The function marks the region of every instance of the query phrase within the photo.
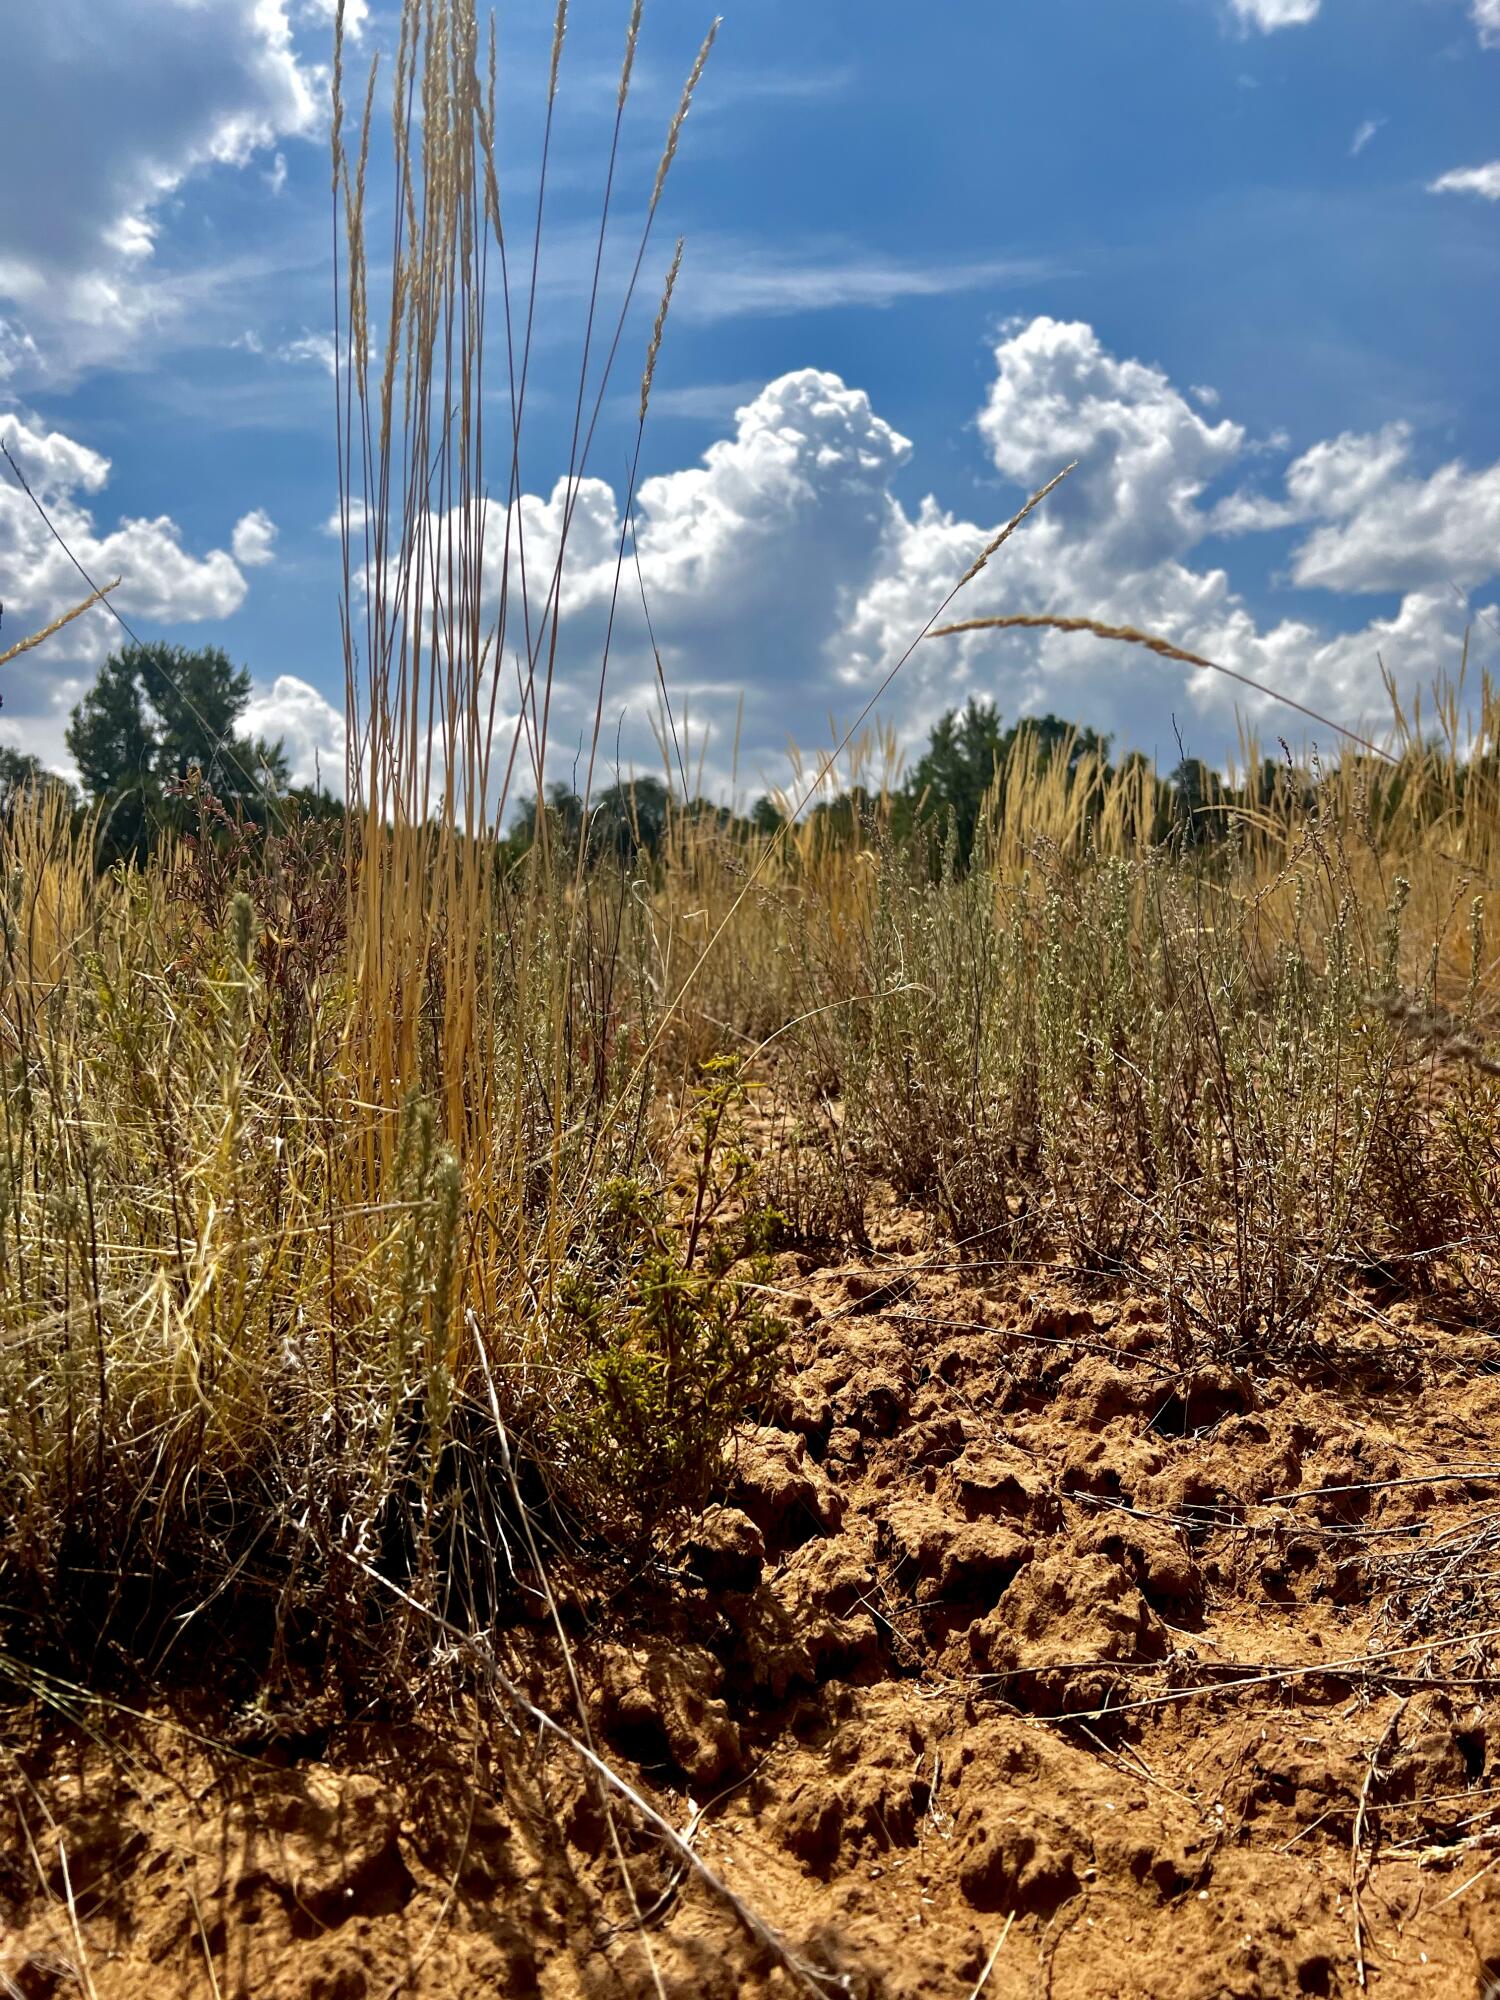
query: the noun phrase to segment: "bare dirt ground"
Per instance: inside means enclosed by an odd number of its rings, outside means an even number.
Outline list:
[[[1012,1267],[961,1269],[927,1247],[917,1218],[888,1212],[859,1263],[782,1260],[795,1357],[777,1422],[744,1438],[732,1478],[674,1566],[608,1599],[557,1579],[598,1748],[833,1991],[894,2000],[1210,2000],[1303,1995],[1480,1996],[1500,1964],[1500,1712],[1492,1627],[1500,1626],[1500,1353],[1483,1333],[1443,1327],[1441,1312],[1359,1291],[1320,1365],[1283,1377],[1173,1369],[1158,1307]],[[306,1704],[225,1724],[209,1695],[187,1716],[98,1714],[89,1733],[25,1711],[7,1719],[0,1877],[0,1993],[276,2000],[378,2000],[385,1995],[736,1996],[807,1990],[623,1804],[610,1819],[577,1756],[483,1693],[414,1700],[415,1720],[361,1719],[316,1689]],[[575,1731],[581,1727],[542,1608],[495,1639],[500,1665]]]

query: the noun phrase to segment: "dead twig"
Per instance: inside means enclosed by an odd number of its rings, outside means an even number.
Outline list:
[[[1367,1871],[1363,1858],[1362,1849],[1370,1793],[1381,1756],[1394,1735],[1410,1697],[1403,1695],[1372,1748],[1360,1790],[1351,1837],[1350,1870],[1350,1889],[1358,1984],[1363,1991],[1367,1985],[1364,1949],[1364,1928],[1361,1898],[1361,1886]]]
[[[355,1565],[372,1581],[443,1633],[452,1645],[475,1661],[491,1689],[544,1735],[555,1738],[581,1760],[588,1769],[635,1812],[706,1888],[728,1908],[750,1938],[783,1968],[812,2000],[825,2000],[830,1992],[849,1992],[848,1979],[807,1965],[773,1926],[731,1890],[703,1860],[674,1825],[594,1751],[527,1697],[500,1667],[485,1643],[455,1626],[366,1563]]]
[[[1008,1916],[1000,1934],[969,1996],[969,2000],[978,2000],[989,1979],[991,1973],[1005,1944],[1015,1920],[1014,1909]]]

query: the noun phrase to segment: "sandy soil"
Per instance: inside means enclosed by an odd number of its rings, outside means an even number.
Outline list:
[[[558,1581],[597,1746],[832,1991],[905,2000],[1210,2000],[1299,1995],[1480,1996],[1500,1967],[1500,1719],[1490,1627],[1500,1626],[1500,1354],[1483,1334],[1442,1328],[1431,1312],[1364,1297],[1328,1335],[1328,1359],[1295,1381],[1173,1370],[1158,1309],[1042,1274],[958,1269],[926,1246],[917,1219],[892,1213],[861,1263],[782,1260],[796,1359],[776,1421],[743,1439],[730,1481],[667,1573],[610,1598]],[[315,1690],[306,1710],[240,1719],[234,1748],[207,1700],[192,1717],[100,1715],[95,1736],[26,1711],[8,1718],[0,1843],[0,1993],[284,2000],[375,2000],[381,1995],[734,1996],[807,1990],[623,1805],[610,1819],[578,1758],[490,1698],[417,1691],[413,1719],[352,1718]],[[500,1665],[577,1731],[555,1638],[540,1613],[496,1637]]]

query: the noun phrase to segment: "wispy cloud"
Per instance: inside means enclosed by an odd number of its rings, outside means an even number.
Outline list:
[[[1474,194],[1491,201],[1500,201],[1500,159],[1474,167],[1450,170],[1428,184],[1428,191],[1435,194],[1452,193]]]
[[[35,342],[26,331],[0,316],[0,383],[23,371],[40,370],[40,356]]]
[[[310,363],[323,367],[330,376],[335,372],[336,352],[333,336],[326,333],[306,333],[277,348],[277,358],[290,363]]]
[[[1386,122],[1383,118],[1365,120],[1357,128],[1350,143],[1349,152],[1351,158],[1359,156],[1371,142]]]
[[[674,388],[652,389],[650,409],[652,416],[715,422],[732,420],[738,409],[754,400],[766,385],[762,377],[737,382],[689,384]],[[636,398],[630,397],[628,406],[634,410]]]
[[[1034,285],[1065,274],[1052,259],[1026,257],[922,263],[871,253],[778,255],[763,249],[723,243],[701,247],[686,269],[677,294],[677,309],[687,318],[703,323],[753,316],[773,316],[852,307],[887,308],[904,300],[955,295],[995,286]]]
[[[708,106],[758,101],[816,101],[840,94],[853,82],[856,73],[852,63],[820,69],[768,69],[727,72],[706,82],[702,102]]]
[[[1315,19],[1320,11],[1321,0],[1230,0],[1236,19],[1267,33],[1289,26],[1306,24]]]

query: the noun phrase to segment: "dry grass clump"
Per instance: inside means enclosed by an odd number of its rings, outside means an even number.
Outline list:
[[[551,126],[567,15],[557,9],[538,209],[531,229],[512,239],[495,168],[496,64],[471,0],[409,0],[390,89],[394,175],[387,293],[378,296],[369,167],[379,88],[374,70],[356,123],[347,112],[342,5],[336,34],[333,187],[341,218],[338,391],[350,808],[337,849],[298,829],[251,852],[220,824],[136,870],[95,877],[89,831],[46,800],[23,798],[0,832],[6,896],[0,991],[0,1489],[0,1620],[25,1619],[30,1653],[155,1669],[223,1629],[249,1662],[307,1644],[374,1656],[403,1642],[379,1626],[380,1579],[464,1625],[493,1608],[506,1583],[513,1438],[528,1494],[576,1532],[632,1540],[701,1498],[728,1429],[762,1390],[780,1331],[736,1268],[757,1254],[751,1189],[736,1175],[732,1216],[718,1178],[736,1078],[711,1079],[716,1141],[697,1207],[680,1216],[663,1201],[672,1161],[706,1117],[693,1055],[660,1034],[671,979],[653,914],[624,877],[585,879],[585,860],[538,848],[518,871],[494,836],[518,770],[542,792],[568,528],[670,167],[713,35],[703,44],[667,133],[624,298],[606,312],[598,290],[641,9],[632,12],[607,163],[562,534],[544,554],[527,550],[518,500]],[[486,370],[497,346],[508,378],[511,425],[486,459]],[[501,677],[518,655],[519,722],[505,744]],[[665,303],[647,345],[642,412],[664,328]]]
[[[1488,1309],[1496,1270],[1495,1086],[1483,1045],[1492,968],[1484,940],[1484,897],[1495,844],[1494,709],[1486,690],[1478,751],[1409,738],[1390,766],[1353,755],[1332,768],[1283,769],[1218,841],[1194,842],[1187,828],[1156,830],[1150,773],[1058,756],[1042,770],[1025,738],[997,779],[968,869],[955,848],[902,847],[874,832],[864,872],[807,901],[809,983],[778,1056],[790,1091],[810,1077],[841,1103],[840,1147],[920,1204],[972,1258],[1061,1256],[1082,1271],[1130,1279],[1165,1299],[1182,1354],[1258,1360],[1293,1352],[1350,1285],[1376,1279],[1470,1317]]]
[[[360,943],[348,924],[348,858],[301,835],[272,838],[227,894],[211,859],[176,850],[141,870],[95,875],[88,836],[47,795],[26,799],[0,834],[6,893],[0,981],[0,1484],[0,1617],[24,1616],[37,1653],[96,1648],[150,1669],[232,1617],[240,1648],[366,1644],[373,1570],[455,1620],[492,1610],[505,1589],[511,1497],[502,1429],[517,1441],[531,1495],[578,1534],[629,1544],[706,1495],[726,1433],[768,1389],[781,1329],[764,1304],[753,1165],[738,1139],[746,1094],[733,1058],[663,1091],[658,1064],[639,1061],[657,1026],[654,937],[621,880],[591,882],[581,909],[538,858],[519,883],[495,883],[482,1005],[486,1048],[512,1093],[483,1141],[446,1123],[441,1015],[421,1016],[400,1104],[384,1104],[356,1007]],[[686,1196],[672,1199],[672,1174],[687,1162]]]

